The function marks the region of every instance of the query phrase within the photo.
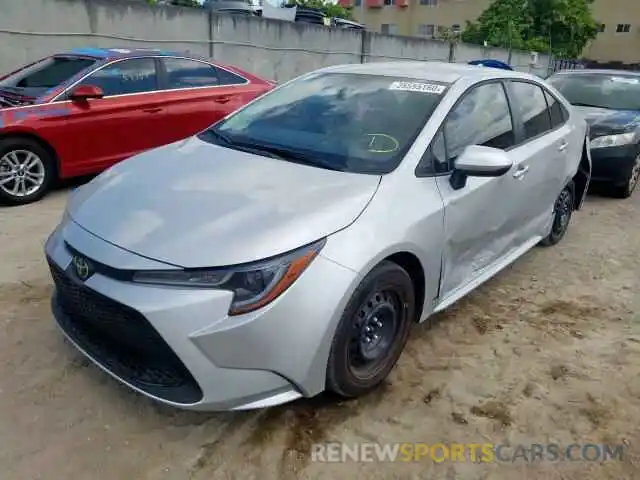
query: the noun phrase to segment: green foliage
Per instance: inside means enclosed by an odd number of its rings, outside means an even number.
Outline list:
[[[481,44],[486,41],[488,45],[517,49],[546,52],[550,48],[555,57],[578,58],[587,43],[597,35],[598,26],[589,7],[594,0],[495,0],[481,15],[476,22],[468,22],[462,36],[462,41],[470,43]]]
[[[301,7],[318,9],[330,17],[342,18],[348,20],[353,20],[354,18],[352,12],[348,9],[336,3],[330,3],[324,0],[296,0],[290,3]]]

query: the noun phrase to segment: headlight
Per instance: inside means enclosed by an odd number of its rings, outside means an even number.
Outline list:
[[[137,271],[133,275],[133,281],[139,283],[174,286],[185,286],[199,288],[208,288],[232,291],[234,294],[229,314],[233,315],[250,312],[266,305],[275,299],[294,283],[317,255],[325,243],[324,239],[283,255],[255,263],[223,268],[172,270]]]
[[[632,143],[635,137],[635,132],[626,133],[615,135],[608,135],[595,138],[591,140],[590,145],[591,149],[610,147],[626,145]]]

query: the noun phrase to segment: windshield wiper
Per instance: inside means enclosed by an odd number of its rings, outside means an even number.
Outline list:
[[[597,105],[585,103],[578,102],[576,103],[572,103],[573,106],[575,106],[590,107],[595,108],[610,109],[612,108],[600,105]]]
[[[336,171],[345,171],[334,165],[322,160],[291,149],[260,144],[255,142],[240,142],[232,139],[226,135],[212,128],[203,132],[202,135],[207,135],[213,137],[217,142],[229,148],[256,154],[261,155],[265,155],[272,158]]]
[[[237,146],[249,148],[258,152],[263,152],[282,160],[289,161],[295,163],[322,168],[335,171],[344,171],[344,169],[315,157],[308,155],[292,149],[254,143],[246,143],[236,143]]]
[[[10,107],[19,106],[21,103],[17,101],[9,99],[0,95],[0,105],[4,105]]]
[[[269,153],[268,157],[284,160],[281,156],[271,152],[266,152],[250,145],[236,142],[232,140],[226,135],[214,129],[210,129],[203,132],[200,136],[209,136],[215,139],[216,143],[221,144],[228,148],[255,154],[259,154]]]
[[[216,130],[211,128],[206,130],[199,135],[204,136],[210,136],[214,138],[216,140],[224,144],[229,145],[233,145],[233,143],[229,137],[221,133]]]

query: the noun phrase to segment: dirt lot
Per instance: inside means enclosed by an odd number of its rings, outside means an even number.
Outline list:
[[[227,414],[200,414],[164,409],[129,391],[92,366],[62,340],[49,314],[50,282],[41,252],[43,240],[59,219],[68,192],[60,190],[36,205],[0,210],[0,242],[3,251],[0,273],[0,304],[3,333],[0,338],[0,430],[3,435],[0,451],[3,479],[167,479],[410,478],[463,480],[490,479],[640,479],[640,312],[637,292],[640,285],[640,193],[627,202],[593,196],[575,218],[568,237],[558,246],[550,249],[538,248],[474,294],[427,325],[418,326],[390,381],[373,396],[336,405],[323,397],[265,411]],[[309,455],[312,443],[329,441],[358,442],[496,443],[525,444],[617,443],[626,445],[623,461],[591,462],[440,463],[312,463]]]

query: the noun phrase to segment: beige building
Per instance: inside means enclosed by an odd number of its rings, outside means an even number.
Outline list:
[[[352,7],[356,20],[366,25],[372,31],[390,34],[410,36],[437,37],[447,30],[464,29],[465,21],[474,21],[491,4],[492,0],[338,0],[343,5]],[[640,63],[640,0],[596,0],[593,7],[595,17],[600,24],[600,31],[597,38],[586,47],[583,56],[588,59],[599,61],[621,61],[625,63]]]

